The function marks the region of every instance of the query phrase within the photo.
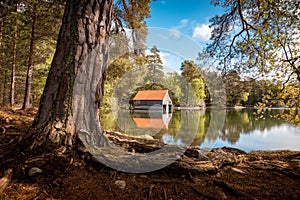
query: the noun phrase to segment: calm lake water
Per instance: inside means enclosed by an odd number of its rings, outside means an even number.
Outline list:
[[[206,109],[206,111],[193,111],[189,110],[175,111],[170,114],[164,114],[161,112],[150,112],[142,111],[131,113],[127,110],[120,110],[114,113],[110,112],[101,114],[102,125],[105,130],[118,131],[131,136],[142,136],[149,135],[166,143],[171,144],[197,146],[201,148],[207,147],[210,148],[227,146],[241,149],[245,151],[258,150],[281,150],[285,149],[294,150],[300,150],[300,127],[296,127],[281,120],[270,117],[287,111],[278,109],[267,110],[262,114],[256,114],[257,110],[253,109],[243,109],[239,110],[231,109]]]

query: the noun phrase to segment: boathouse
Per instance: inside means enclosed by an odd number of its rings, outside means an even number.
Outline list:
[[[169,95],[169,94],[168,90],[145,90],[143,91],[138,91],[138,92],[133,99],[133,103],[135,111],[136,110],[161,110],[165,113],[169,113],[172,112],[172,101]]]

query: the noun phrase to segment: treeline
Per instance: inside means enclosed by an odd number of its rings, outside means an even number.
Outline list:
[[[292,82],[284,84],[280,81],[250,78],[246,78],[235,70],[231,70],[224,74],[219,74],[213,71],[205,70],[197,61],[187,60],[181,63],[180,72],[169,72],[163,68],[163,65],[158,48],[155,45],[147,54],[143,53],[138,56],[134,56],[127,54],[116,59],[110,64],[107,73],[107,77],[104,87],[104,98],[102,104],[102,109],[110,108],[115,103],[121,105],[126,105],[135,95],[140,90],[158,90],[165,89],[169,90],[174,106],[198,106],[202,107],[221,103],[222,102],[227,106],[233,107],[236,106],[258,107],[262,108],[267,107],[297,107],[299,100],[297,96],[300,91],[300,86],[296,82]],[[223,100],[217,99],[213,99],[212,94],[224,89],[224,94],[219,96]],[[210,87],[208,85],[216,85]]]
[[[234,70],[230,70],[229,72],[222,76],[226,91],[226,101],[228,106],[234,106],[238,105],[247,106],[255,106],[260,108],[269,107],[282,107],[297,108],[299,105],[299,100],[298,96],[300,91],[300,85],[296,82],[292,82],[284,84],[280,79],[276,81],[269,79],[242,78],[240,73]]]
[[[64,9],[64,1],[54,0],[15,0],[11,1],[5,0],[1,0],[0,3],[0,87],[1,94],[0,99],[0,105],[9,106],[21,106],[25,109],[30,107],[33,104],[37,105],[41,96],[48,73],[54,52],[58,33]]]

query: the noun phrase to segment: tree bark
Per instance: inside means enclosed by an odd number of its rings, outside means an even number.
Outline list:
[[[6,69],[4,69],[4,81],[3,85],[4,83],[3,90],[2,99],[2,103],[5,107],[6,106],[8,102],[7,99],[7,94],[8,88],[7,86],[9,77],[8,79],[8,70]]]
[[[26,78],[25,93],[23,105],[22,109],[27,109],[31,107],[31,87],[33,71],[33,64],[34,60],[33,59],[34,55],[35,37],[36,26],[37,16],[36,10],[37,6],[37,4],[34,4],[33,6],[32,25],[31,30],[30,49],[28,62],[28,66]]]
[[[6,77],[7,73],[6,71],[8,70],[4,69],[3,68],[4,73],[3,74],[3,78],[4,82],[2,84],[1,82],[2,97],[1,95],[2,100],[2,104],[5,105],[5,101],[6,87]],[[4,22],[3,24],[3,19],[0,19],[0,49],[2,49],[3,36],[3,32],[2,29]],[[2,51],[1,54],[1,60],[2,60],[4,55]]]
[[[14,95],[15,89],[15,76],[16,62],[17,44],[17,38],[18,34],[17,33],[18,28],[17,19],[15,19],[15,30],[13,41],[13,53],[12,58],[11,75],[11,80],[10,97],[10,106],[13,106],[14,104],[14,99],[15,93]],[[18,5],[16,2],[15,8],[15,12],[19,11],[18,10]]]
[[[112,16],[113,0],[67,0],[63,21],[60,31],[55,54],[51,66],[44,90],[40,103],[39,110],[32,127],[35,139],[32,147],[49,145],[62,146],[74,146],[76,134],[73,116],[72,102],[73,90],[73,85],[77,74],[81,69],[93,50],[100,47],[99,59],[96,66],[100,69],[102,75],[98,85],[97,93],[95,98],[97,104],[101,101],[103,89],[103,85],[107,63],[108,48],[105,44],[105,40],[109,33]],[[92,69],[95,65],[89,65]],[[96,73],[91,76],[98,76]]]
[[[2,48],[3,32],[2,29],[4,22],[3,24],[3,19],[0,19],[0,48]]]

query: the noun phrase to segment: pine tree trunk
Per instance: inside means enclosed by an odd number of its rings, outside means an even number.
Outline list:
[[[0,48],[2,48],[3,32],[2,29],[4,22],[3,24],[3,19],[0,19]]]
[[[15,19],[15,30],[13,41],[13,53],[12,58],[11,75],[11,80],[10,97],[10,106],[12,106],[14,105],[15,87],[15,76],[16,62],[17,44],[17,36],[18,36],[17,32],[18,28],[17,19]],[[18,10],[18,4],[16,4],[15,8],[15,12],[19,11]]]
[[[25,93],[23,105],[22,109],[27,109],[31,107],[31,87],[33,71],[33,63],[35,40],[36,23],[37,19],[36,10],[37,5],[35,4],[34,3],[33,8],[32,25],[31,30],[30,49],[28,62],[28,66],[26,78]]]
[[[4,71],[4,82],[2,98],[2,104],[5,106],[8,104],[7,97],[8,86],[7,88],[8,81],[8,71],[6,68]]]
[[[5,86],[6,74],[6,69],[2,69],[3,77],[3,82],[1,82],[1,86],[2,96],[1,95],[2,101],[3,106],[5,103],[5,95],[6,89],[5,91],[6,84]],[[0,49],[2,49],[2,45],[3,35],[2,29],[4,22],[3,24],[3,19],[0,19]],[[0,53],[1,58],[0,58],[2,61],[3,57],[3,52],[0,52],[1,54]],[[1,64],[2,66],[2,63]]]
[[[53,145],[58,146],[73,146],[76,138],[75,123],[74,125],[72,104],[73,98],[73,85],[77,74],[81,69],[88,57],[94,49],[100,47],[99,57],[97,65],[90,65],[91,68],[98,67],[103,74],[102,75],[98,85],[98,89],[95,106],[101,101],[103,89],[103,85],[106,69],[108,49],[105,44],[105,40],[109,32],[111,21],[113,5],[113,0],[67,0],[62,25],[60,31],[55,53],[41,100],[39,110],[32,127],[34,132],[34,142],[32,147]],[[92,74],[92,76],[98,76],[98,74]]]

